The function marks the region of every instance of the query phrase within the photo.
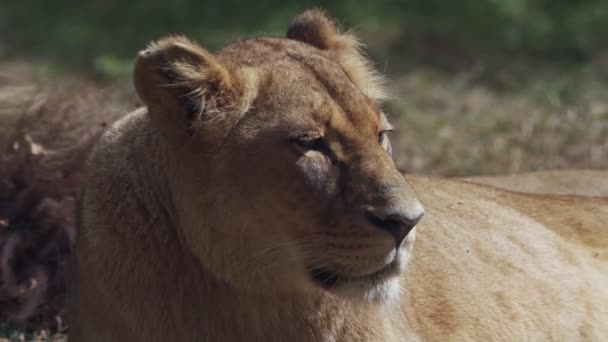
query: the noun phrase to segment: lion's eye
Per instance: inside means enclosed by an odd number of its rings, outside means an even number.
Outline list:
[[[383,149],[387,151],[390,155],[392,153],[392,149],[389,138],[388,137],[388,133],[394,132],[394,130],[390,129],[392,130],[385,130],[378,133],[378,140]]]
[[[310,150],[316,150],[320,151],[326,149],[327,146],[323,138],[313,138],[315,139],[310,139],[298,140],[298,143],[300,146]]]
[[[388,140],[388,134],[394,132],[393,130],[385,130],[378,133],[378,140],[381,145],[384,145]]]
[[[387,132],[385,131],[381,131],[383,132],[378,133],[378,140],[381,145],[383,145],[385,142],[387,138]]]
[[[319,156],[324,156],[326,160],[332,163],[336,163],[337,161],[336,156],[325,140],[324,137],[316,135],[309,136],[309,135],[300,136],[290,139],[290,140],[296,151],[302,155],[311,156],[316,154],[309,154],[309,152],[315,152]]]
[[[324,153],[328,153],[329,149],[323,137],[311,137],[306,136],[302,137],[298,137],[291,140],[295,147],[303,152],[312,150],[317,151]]]

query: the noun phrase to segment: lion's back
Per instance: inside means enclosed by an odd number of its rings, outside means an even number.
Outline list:
[[[599,196],[608,197],[608,171],[596,170],[550,170],[500,176],[485,176],[469,177],[464,179],[472,182],[483,184],[520,192],[539,193],[565,195],[574,195]]]
[[[542,339],[549,337],[555,340],[599,340],[608,335],[608,327],[603,322],[608,316],[608,232],[600,222],[608,222],[608,200],[572,196],[528,195],[438,178],[408,177],[416,189],[427,213],[425,219],[419,224],[413,262],[407,276],[411,318],[423,335],[430,339],[456,338],[473,340]]]

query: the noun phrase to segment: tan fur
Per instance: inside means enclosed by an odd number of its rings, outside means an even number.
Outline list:
[[[390,129],[366,83],[352,73],[367,73],[366,67],[351,71],[332,43],[344,39],[321,12],[313,11],[296,18],[288,39],[262,38],[235,43],[213,54],[181,38],[167,38],[140,54],[135,69],[135,86],[148,106],[126,116],[105,134],[91,157],[85,194],[82,226],[76,245],[70,293],[71,342],[120,341],[339,341],[554,340],[558,341],[599,340],[608,335],[607,240],[608,200],[524,195],[453,180],[408,176],[419,197],[394,165],[381,131]],[[422,213],[418,197],[426,209],[425,217],[397,248],[393,236],[363,216],[366,208],[416,216]],[[201,97],[223,105],[201,111]],[[360,60],[359,51],[349,48],[341,52]]]
[[[568,341],[602,341],[608,332],[606,325],[600,322],[608,317],[608,232],[605,225],[608,214],[608,199],[542,195],[528,195],[452,180],[434,178],[406,177],[416,190],[427,212],[425,220],[419,224],[414,259],[405,278],[406,292],[411,304],[405,308],[408,319],[425,340],[441,341],[445,340],[506,341],[539,340]]]
[[[358,87],[370,97],[376,100],[382,100],[387,97],[386,92],[382,85],[384,81],[383,77],[373,69],[369,60],[365,58],[363,53],[360,49],[361,45],[355,36],[351,33],[340,33],[332,19],[325,15],[323,11],[317,9],[305,12],[297,17],[288,29],[287,38],[304,41],[320,49],[327,51],[340,65],[344,71]]]
[[[489,185],[514,191],[536,193],[540,193],[564,195],[572,195],[599,196],[608,197],[608,171],[598,170],[550,170],[500,176],[487,176],[469,177],[464,179],[471,182]]]

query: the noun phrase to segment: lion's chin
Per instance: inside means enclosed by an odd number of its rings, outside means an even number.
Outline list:
[[[318,285],[329,291],[354,303],[358,303],[365,304],[390,302],[399,296],[400,286],[399,279],[404,267],[404,261],[400,258],[396,258],[390,263],[383,268],[366,276],[350,277],[344,276],[325,271],[318,271],[313,274],[313,278]]]
[[[395,302],[398,300],[400,292],[400,281],[397,275],[378,280],[371,280],[363,279],[355,280],[343,283],[332,290],[337,295],[350,301],[356,305],[361,304],[365,305],[372,304],[382,304]]]

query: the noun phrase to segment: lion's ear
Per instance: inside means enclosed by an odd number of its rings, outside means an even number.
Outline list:
[[[176,142],[183,141],[187,136],[195,133],[205,121],[221,119],[231,110],[238,107],[238,103],[242,97],[242,87],[228,70],[218,62],[212,54],[196,44],[183,37],[169,37],[150,43],[146,49],[140,52],[136,61],[134,71],[134,83],[137,93],[146,105],[153,124]]]
[[[295,18],[289,28],[287,34],[287,38],[300,41],[313,46],[321,50],[327,51],[341,66],[354,83],[365,93],[372,98],[379,100],[386,98],[385,92],[382,86],[383,82],[383,78],[379,73],[375,71],[370,62],[364,55],[360,49],[361,45],[353,34],[340,32],[337,27],[334,20],[329,17],[324,11],[317,9],[313,9],[304,12]]]

